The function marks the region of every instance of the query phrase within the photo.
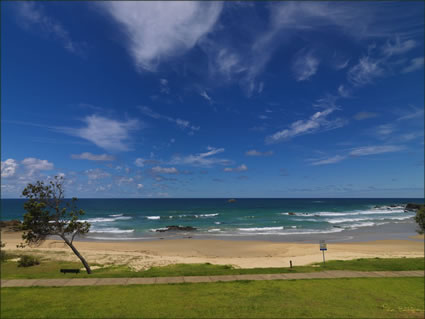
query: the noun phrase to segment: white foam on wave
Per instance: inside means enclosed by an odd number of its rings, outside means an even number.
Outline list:
[[[285,228],[282,226],[278,226],[280,227],[263,227],[245,228],[238,228],[239,231],[269,231],[278,230],[282,230]]]
[[[162,228],[154,228],[150,229],[151,232],[162,231],[166,231],[169,229],[166,227]]]
[[[203,214],[195,215],[196,218],[201,217],[214,217],[219,215],[219,213],[212,213],[208,214]]]
[[[160,216],[147,216],[146,218],[150,220],[159,220],[160,218]]]
[[[214,228],[216,229],[209,229],[208,232],[219,232],[222,230],[218,228]]]
[[[112,214],[108,216],[112,217],[120,217],[124,215],[122,214]]]
[[[134,229],[129,230],[125,230],[113,227],[108,227],[110,228],[93,228],[91,231],[90,229],[90,233],[106,233],[117,234],[130,233],[134,232]]]
[[[412,216],[408,215],[410,216],[404,216],[390,217],[384,216],[386,217],[374,217],[354,218],[344,218],[330,219],[326,219],[327,222],[332,224],[345,223],[356,222],[360,221],[377,220],[404,220],[412,218]]]
[[[122,214],[118,214],[121,216],[116,215],[116,217],[109,218],[107,217],[105,218],[101,217],[89,218],[86,220],[80,220],[83,222],[96,223],[100,223],[113,222],[117,220],[128,220],[133,218],[129,216],[123,216]],[[113,215],[108,215],[111,216]]]
[[[222,223],[218,221],[217,221],[215,222],[214,223],[214,224],[219,225]]]
[[[284,231],[270,231],[264,232],[258,231],[260,232],[251,233],[248,235],[297,235],[316,234],[335,233],[344,231],[344,229],[342,228],[334,228],[330,229],[320,230],[309,229],[293,231],[292,230]],[[229,233],[225,234],[221,233],[220,236],[242,236],[247,234],[245,233]]]

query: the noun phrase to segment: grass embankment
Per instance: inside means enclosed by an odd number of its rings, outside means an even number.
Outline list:
[[[23,279],[56,278],[113,277],[158,277],[181,276],[200,276],[223,275],[248,274],[300,273],[307,272],[314,272],[328,270],[382,271],[424,270],[424,258],[374,258],[372,259],[360,259],[344,261],[328,261],[325,265],[318,263],[306,266],[296,266],[292,268],[263,268],[241,269],[226,265],[198,264],[179,264],[160,267],[154,267],[148,270],[142,271],[132,271],[126,266],[107,267],[94,270],[90,276],[82,270],[80,274],[63,274],[58,271],[62,268],[81,268],[81,263],[71,262],[49,261],[41,261],[40,265],[28,267],[18,267],[16,262],[8,261],[1,263],[1,279]]]
[[[253,281],[187,284],[120,286],[76,287],[46,288],[41,287],[25,288],[5,288],[1,290],[1,318],[139,318],[143,317],[156,318],[312,318],[344,318],[348,317],[365,318],[424,318],[424,278],[354,278],[352,279],[332,279],[277,281]]]

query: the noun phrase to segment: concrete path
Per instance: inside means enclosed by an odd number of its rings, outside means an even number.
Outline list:
[[[325,271],[310,273],[263,274],[241,275],[205,276],[163,277],[139,278],[66,278],[64,274],[64,279],[27,279],[1,280],[1,288],[12,287],[49,286],[57,286],[61,287],[74,286],[93,286],[116,285],[160,284],[181,283],[204,283],[226,281],[255,280],[283,280],[306,279],[321,279],[344,278],[381,277],[424,277],[424,271],[374,271],[370,272],[334,270],[335,271]]]

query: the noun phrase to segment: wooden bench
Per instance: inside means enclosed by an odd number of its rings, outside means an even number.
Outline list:
[[[64,274],[69,273],[73,273],[78,274],[80,271],[80,269],[60,269],[60,272]]]

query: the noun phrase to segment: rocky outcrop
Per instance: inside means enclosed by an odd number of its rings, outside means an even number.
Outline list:
[[[405,208],[406,211],[416,211],[420,209],[420,208],[424,206],[424,204],[408,203]]]
[[[182,226],[172,225],[170,226],[166,226],[165,228],[157,229],[156,232],[176,231],[195,231],[196,229],[195,227],[189,226]]]

